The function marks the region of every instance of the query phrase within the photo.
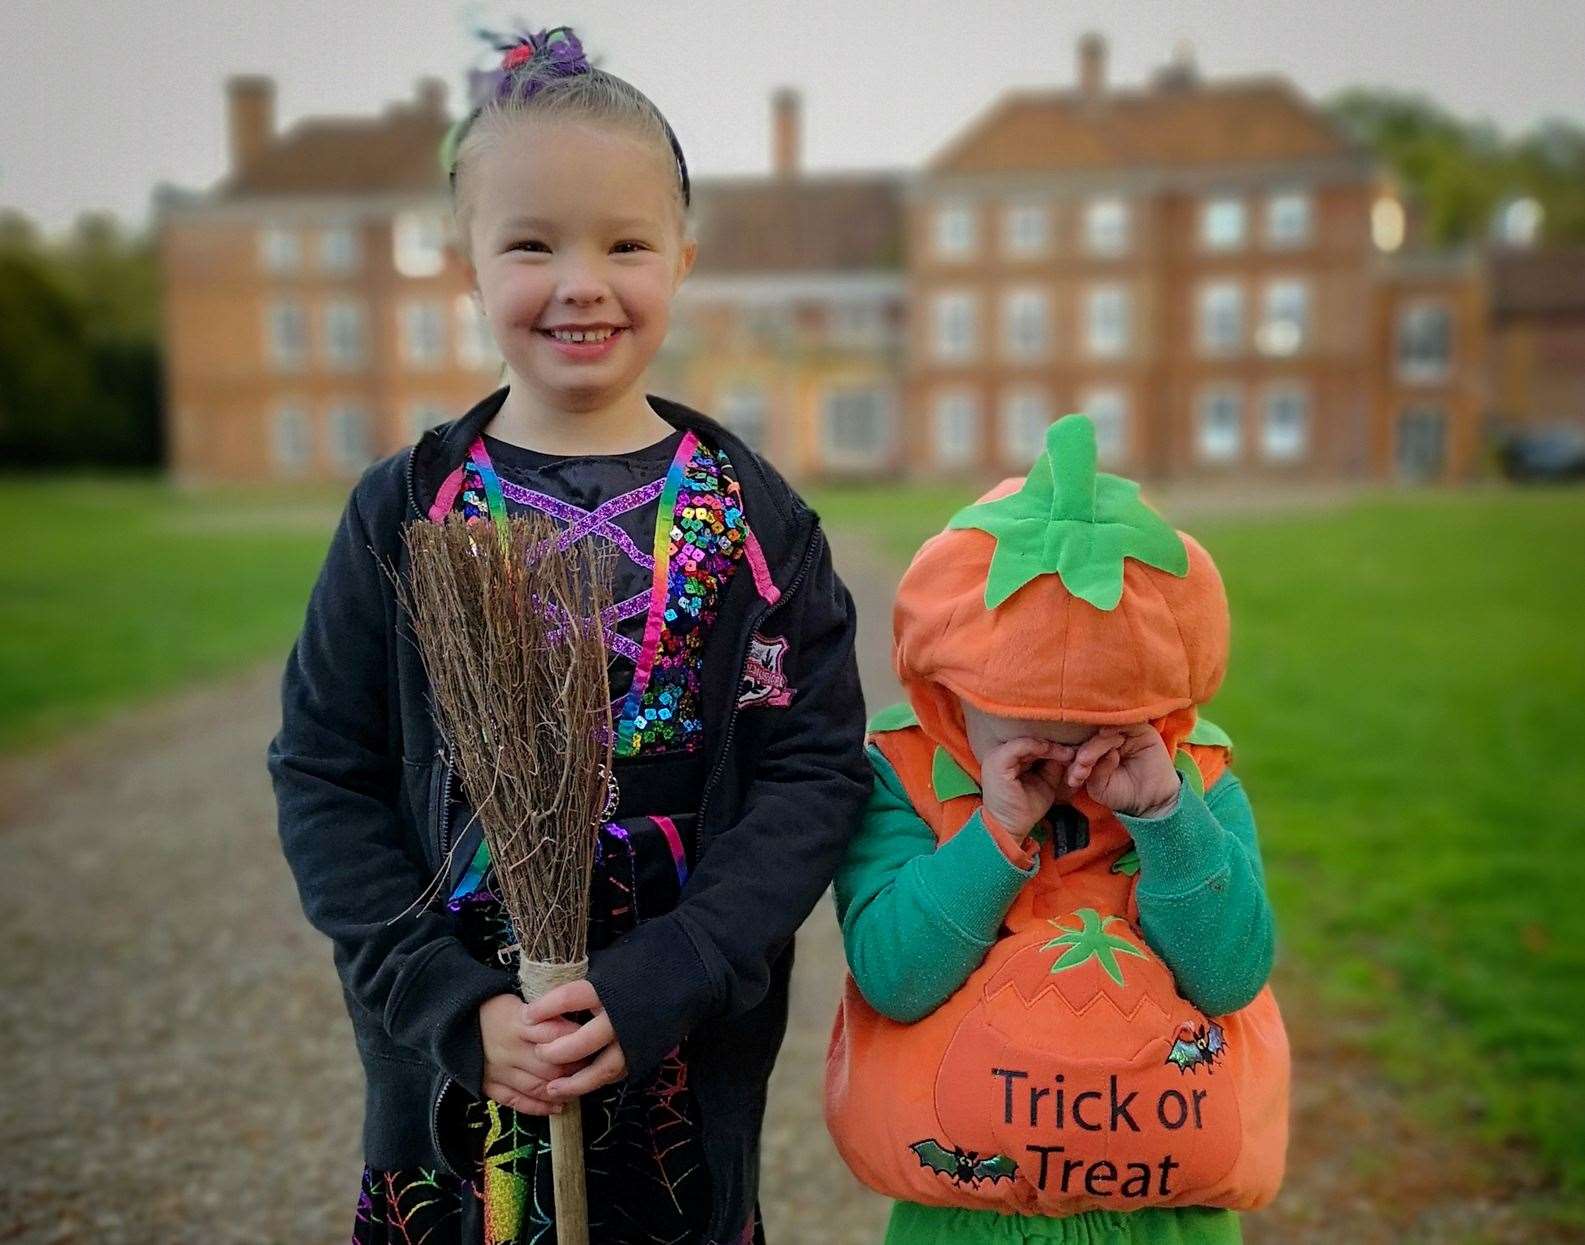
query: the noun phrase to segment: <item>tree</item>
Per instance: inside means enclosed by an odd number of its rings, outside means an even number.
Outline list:
[[[0,216],[0,321],[7,329],[0,337],[0,465],[15,467],[48,462],[53,465],[155,466],[162,460],[162,440],[157,268],[149,241],[126,235],[114,218],[94,214],[80,218],[69,237],[59,244],[46,243],[25,216],[12,212]]]
[[[1465,122],[1425,97],[1382,90],[1354,89],[1337,96],[1328,107],[1334,117],[1355,140],[1375,151],[1396,172],[1421,216],[1428,242],[1442,246],[1481,240],[1488,235],[1499,207],[1519,196],[1533,197],[1542,208],[1542,241],[1557,245],[1585,244],[1585,129],[1563,120],[1548,121],[1515,141],[1507,141],[1491,124]]]

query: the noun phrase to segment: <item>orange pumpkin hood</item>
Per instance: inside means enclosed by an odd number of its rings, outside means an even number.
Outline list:
[[[955,521],[921,547],[901,580],[894,609],[894,669],[924,731],[977,779],[980,770],[967,744],[959,697],[988,713],[1009,717],[1109,725],[1152,720],[1172,752],[1195,723],[1195,707],[1208,701],[1222,682],[1228,653],[1229,613],[1221,578],[1207,551],[1181,531],[1188,571],[1180,576],[1127,556],[1122,565],[1122,596],[1115,608],[1102,609],[1069,591],[1059,573],[1036,574],[993,609],[986,608],[987,582],[998,539],[989,532]],[[1012,496],[1026,486],[1026,477],[1006,480],[982,497],[979,504]]]

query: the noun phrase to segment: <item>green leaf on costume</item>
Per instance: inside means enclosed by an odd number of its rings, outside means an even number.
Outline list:
[[[1198,717],[1194,726],[1185,738],[1185,743],[1221,747],[1230,751],[1234,748],[1231,738],[1223,729],[1207,719]]]
[[[1184,778],[1186,785],[1202,798],[1204,797],[1204,779],[1198,766],[1191,755],[1180,748],[1174,758],[1174,766]]]
[[[1140,870],[1140,862],[1137,849],[1131,847],[1128,851],[1118,857],[1111,866],[1110,872],[1126,876],[1135,876]]]
[[[933,755],[932,772],[932,786],[936,798],[942,802],[964,795],[980,793],[980,787],[968,773],[944,747],[938,745]]]
[[[1056,919],[1052,921],[1062,932],[1058,937],[1043,945],[1042,950],[1063,946],[1068,950],[1050,967],[1053,974],[1077,968],[1094,958],[1117,986],[1124,986],[1124,977],[1115,955],[1121,953],[1140,958],[1148,958],[1145,952],[1123,938],[1105,932],[1108,926],[1123,919],[1118,916],[1108,916],[1103,920],[1095,909],[1085,908],[1072,913],[1082,922],[1078,930],[1065,929]]]
[[[1043,574],[1058,573],[1067,591],[1101,610],[1115,609],[1123,592],[1123,560],[1128,557],[1180,577],[1188,574],[1188,553],[1178,533],[1140,499],[1138,483],[1096,470],[1095,425],[1086,415],[1066,415],[1047,429],[1045,447],[1018,492],[992,501],[970,505],[952,516],[948,529],[978,528],[994,536],[996,545],[986,583],[985,608],[995,609],[1030,581]]]
[[[867,731],[872,734],[886,733],[905,729],[919,724],[917,716],[909,702],[900,702],[878,711],[867,723]]]

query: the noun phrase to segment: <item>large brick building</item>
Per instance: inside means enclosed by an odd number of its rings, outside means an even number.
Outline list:
[[[1509,250],[1496,252],[1491,261],[1491,411],[1495,423],[1510,428],[1546,423],[1585,422],[1585,249],[1542,251]]]
[[[1486,280],[1478,263],[1419,253],[1390,186],[1369,154],[1349,144],[1319,109],[1278,78],[1205,82],[1181,59],[1138,90],[1105,83],[1105,44],[1082,41],[1075,89],[1005,94],[919,171],[811,176],[799,167],[799,99],[785,91],[773,102],[773,171],[762,177],[700,180],[695,190],[700,262],[677,299],[673,332],[656,363],[655,388],[711,411],[765,447],[791,475],[994,473],[1028,464],[1046,422],[1072,408],[1095,415],[1109,463],[1149,478],[1231,472],[1457,479],[1475,465],[1486,384]],[[178,477],[240,479],[343,476],[464,408],[495,383],[500,365],[447,240],[450,221],[435,150],[449,122],[442,85],[429,81],[377,119],[312,119],[278,135],[270,81],[243,77],[228,85],[232,172],[206,195],[168,195],[160,214],[166,297],[171,468]]]
[[[1203,83],[1184,59],[1163,70],[1145,90],[1114,90],[1105,81],[1105,45],[1093,35],[1082,42],[1075,90],[1008,93],[945,148],[910,187],[906,233],[912,316],[906,381],[910,422],[900,453],[909,470],[982,470],[1028,463],[1050,419],[1078,408],[1096,417],[1102,456],[1116,467],[1154,478],[1236,471],[1339,476],[1386,475],[1399,463],[1413,475],[1461,475],[1469,468],[1480,404],[1481,322],[1479,278],[1464,265],[1402,258],[1402,211],[1370,155],[1348,143],[1320,110],[1277,77]]]
[[[171,198],[162,204],[160,237],[165,293],[170,468],[178,478],[249,479],[345,476],[409,440],[429,424],[457,413],[490,387],[500,362],[467,292],[461,265],[448,245],[437,150],[449,123],[442,84],[426,80],[412,102],[394,105],[379,119],[311,119],[284,135],[275,133],[273,83],[245,77],[228,84],[231,174],[205,197]]]

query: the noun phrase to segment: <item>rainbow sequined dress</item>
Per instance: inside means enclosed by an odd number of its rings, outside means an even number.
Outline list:
[[[438,499],[437,514],[451,510],[477,522],[530,509],[555,517],[571,539],[604,540],[616,554],[615,602],[606,617],[621,802],[599,837],[591,906],[590,950],[603,947],[639,923],[674,908],[695,856],[693,800],[703,784],[704,732],[700,714],[699,660],[723,593],[748,541],[737,483],[724,455],[681,430],[644,451],[620,456],[551,457],[483,436],[474,443],[454,497]],[[453,1088],[440,1100],[437,1124],[448,1157],[458,1172],[365,1170],[352,1235],[354,1245],[424,1241],[432,1245],[548,1245],[555,1241],[546,1124]],[[610,1086],[583,1100],[592,1239],[602,1243],[704,1242],[711,1206],[702,1127],[689,1085],[686,1042],[641,1089]],[[512,930],[494,890],[487,850],[465,805],[445,810],[458,836],[448,894],[466,946],[481,959],[514,970]]]

